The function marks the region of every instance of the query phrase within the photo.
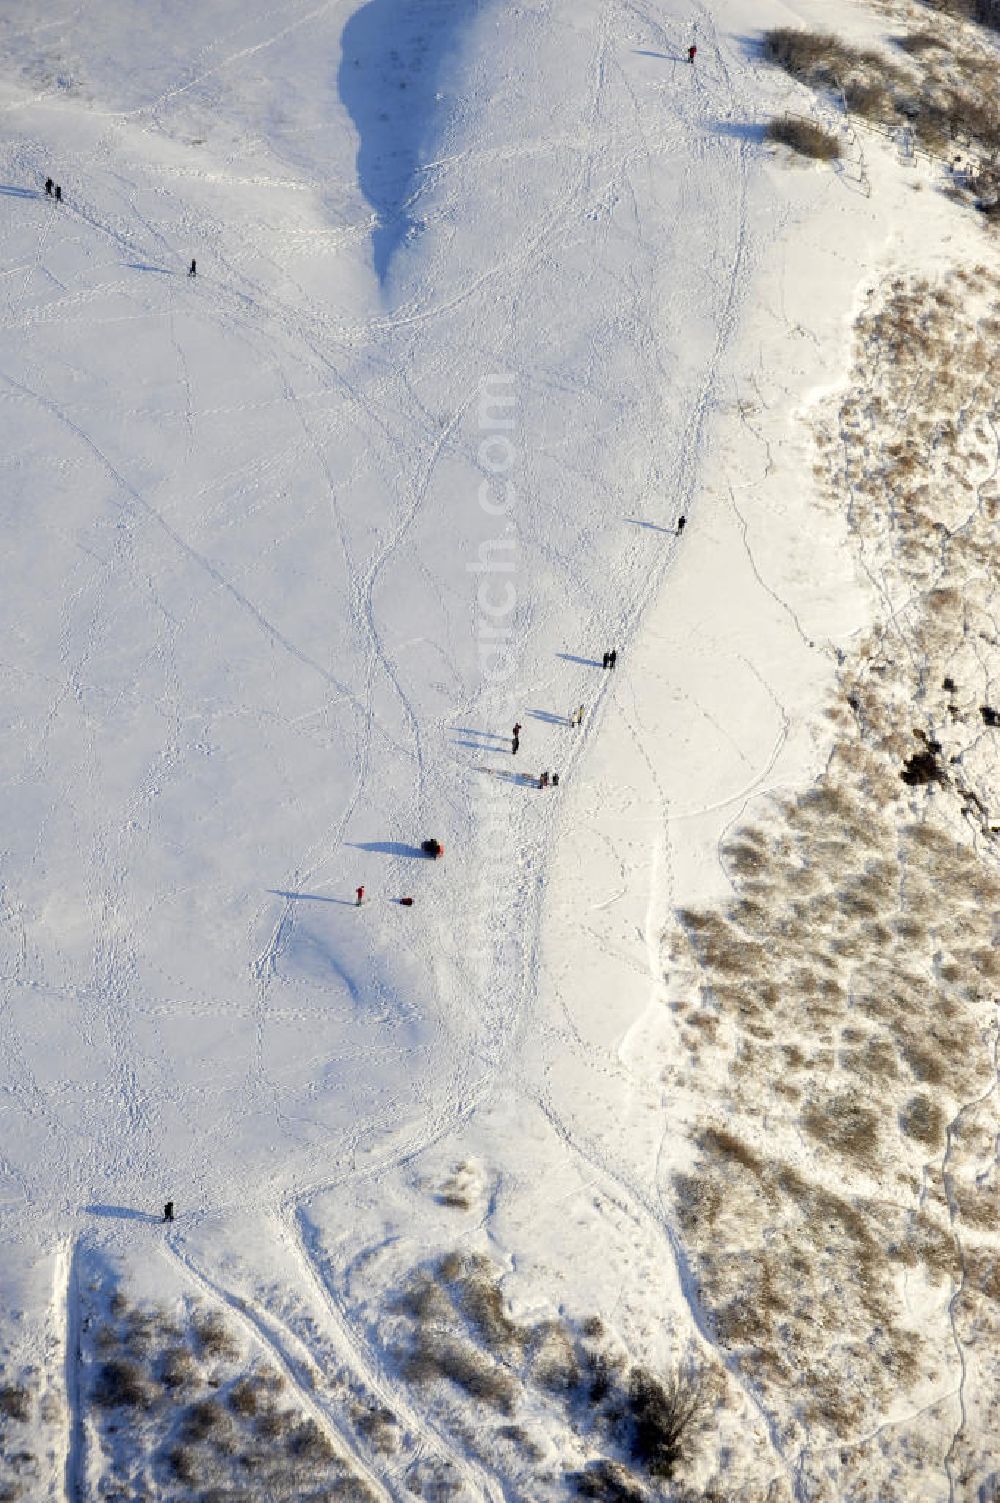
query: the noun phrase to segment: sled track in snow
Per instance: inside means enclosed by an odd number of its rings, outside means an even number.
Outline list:
[[[169,1251],[191,1280],[213,1299],[224,1303],[232,1315],[252,1339],[263,1344],[289,1383],[296,1399],[334,1446],[365,1479],[381,1503],[397,1503],[395,1498],[372,1469],[336,1416],[335,1400],[325,1401],[315,1392],[312,1375],[314,1364],[305,1344],[271,1313],[265,1315],[256,1307],[229,1292],[196,1264],[193,1258],[175,1240],[171,1239],[166,1244]]]
[[[293,1217],[283,1217],[279,1234],[290,1250],[304,1281],[312,1290],[327,1316],[328,1326],[348,1368],[358,1373],[367,1387],[390,1409],[402,1418],[415,1436],[426,1434],[439,1453],[486,1503],[503,1503],[503,1489],[486,1471],[451,1443],[442,1429],[413,1405],[403,1382],[392,1377],[374,1348],[351,1321],[330,1280],[324,1275],[322,1254],[315,1249],[300,1212]]]

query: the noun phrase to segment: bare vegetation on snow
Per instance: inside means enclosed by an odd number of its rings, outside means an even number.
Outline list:
[[[884,1474],[902,1498],[926,1465],[945,1463],[966,1497],[985,1478],[1000,1405],[999,1173],[996,1149],[998,950],[1000,907],[1000,637],[996,626],[997,470],[1000,376],[996,280],[981,269],[959,272],[939,284],[898,278],[874,294],[860,321],[853,384],[819,437],[817,471],[833,504],[847,507],[864,568],[885,605],[875,629],[841,665],[839,702],[829,710],[837,738],[825,775],[801,797],[785,799],[730,839],[723,852],[734,895],[726,910],[682,911],[670,941],[677,1010],[696,1081],[728,1081],[703,1115],[694,1167],[675,1181],[677,1212],[717,1338],[765,1395],[787,1444],[803,1445],[811,1497],[829,1496],[808,1468],[809,1447],[842,1443],[842,1488]],[[907,1396],[921,1423],[879,1429],[884,1415]]]

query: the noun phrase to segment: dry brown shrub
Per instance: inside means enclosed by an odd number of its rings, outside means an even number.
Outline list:
[[[21,1422],[27,1422],[31,1416],[31,1393],[25,1384],[7,1384],[0,1386],[0,1414],[5,1418]]]
[[[901,1124],[905,1133],[926,1147],[935,1151],[942,1146],[944,1137],[945,1115],[939,1103],[925,1093],[921,1093],[910,1098],[905,1105],[901,1117]]]
[[[466,1391],[469,1395],[506,1413],[513,1412],[518,1390],[516,1382],[510,1373],[491,1361],[473,1345],[442,1331],[421,1331],[417,1344],[403,1359],[404,1373],[412,1381],[421,1384],[440,1378],[449,1380]]]
[[[803,1408],[803,1416],[812,1425],[821,1424],[838,1436],[849,1436],[856,1428],[864,1412],[864,1400],[855,1383],[847,1374],[841,1375],[827,1371],[812,1374],[807,1396]]]
[[[725,1128],[717,1126],[710,1126],[703,1130],[700,1141],[703,1150],[708,1154],[723,1160],[729,1165],[737,1164],[758,1178],[762,1177],[765,1167],[764,1160],[747,1143]]]
[[[787,147],[798,154],[814,160],[829,161],[838,159],[841,155],[841,145],[836,135],[815,123],[796,116],[785,116],[771,120],[766,129],[767,140]]]
[[[185,1413],[181,1428],[181,1438],[189,1442],[195,1443],[210,1439],[214,1447],[225,1450],[232,1443],[234,1432],[231,1418],[217,1399],[205,1399],[190,1406]]]
[[[856,1094],[852,1091],[826,1094],[810,1102],[800,1114],[803,1129],[833,1152],[849,1157],[862,1167],[874,1168],[878,1163],[880,1120],[877,1112],[863,1105]]]
[[[377,1452],[386,1455],[391,1454],[398,1450],[400,1434],[399,1422],[391,1409],[381,1406],[364,1406],[358,1405],[352,1411],[352,1418],[357,1429]]]
[[[488,1348],[508,1356],[521,1350],[530,1335],[509,1318],[497,1277],[498,1270],[488,1259],[471,1254],[459,1258],[458,1271],[447,1281],[454,1286],[454,1298],[476,1333]],[[456,1265],[451,1255],[439,1264],[439,1272],[444,1279],[445,1261],[452,1270]]]
[[[235,1361],[241,1356],[240,1347],[220,1312],[213,1310],[197,1310],[192,1317],[192,1327],[202,1351],[205,1356],[227,1361]]]
[[[716,1223],[724,1198],[722,1186],[702,1176],[679,1173],[674,1178],[674,1189],[676,1197],[678,1219],[691,1237],[704,1237]]]
[[[967,1282],[985,1297],[995,1302],[1000,1302],[1000,1259],[993,1248],[971,1248],[965,1247],[965,1273]]]
[[[423,1270],[413,1276],[409,1284],[398,1297],[397,1304],[399,1308],[419,1322],[447,1322],[453,1317],[453,1308],[448,1297],[439,1285]]]
[[[200,1380],[201,1374],[193,1354],[187,1346],[173,1346],[163,1351],[159,1364],[159,1375],[161,1383],[169,1390],[178,1390],[190,1388]]]
[[[134,1362],[124,1358],[116,1358],[102,1363],[98,1370],[93,1395],[95,1403],[102,1408],[128,1408],[143,1411],[151,1408],[154,1400],[154,1393],[141,1368]]]
[[[556,1393],[568,1393],[580,1383],[581,1375],[570,1334],[563,1323],[552,1321],[545,1321],[536,1326],[532,1334],[531,1353],[531,1373],[535,1382],[548,1391]]]

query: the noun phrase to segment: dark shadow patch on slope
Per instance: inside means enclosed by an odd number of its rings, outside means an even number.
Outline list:
[[[410,210],[420,186],[422,166],[430,154],[448,103],[439,97],[443,66],[455,47],[459,32],[483,9],[486,0],[370,0],[351,16],[343,30],[337,84],[339,94],[358,131],[357,177],[360,189],[379,218],[372,235],[373,270],[384,285],[394,254],[419,228]]]

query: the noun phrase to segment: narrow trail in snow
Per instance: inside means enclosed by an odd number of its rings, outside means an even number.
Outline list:
[[[222,1302],[236,1321],[252,1339],[263,1344],[291,1387],[296,1400],[317,1425],[336,1450],[346,1457],[371,1488],[381,1503],[399,1503],[406,1494],[401,1490],[391,1494],[360,1452],[339,1416],[335,1396],[328,1397],[316,1384],[319,1373],[307,1348],[270,1310],[266,1315],[259,1305],[250,1305],[230,1292],[199,1266],[180,1240],[175,1238],[166,1243],[168,1250],[181,1266],[189,1279],[215,1300]]]
[[[64,1471],[66,1503],[85,1503],[86,1498],[84,1409],[80,1390],[81,1342],[79,1272],[79,1249],[76,1244],[64,1243],[56,1257],[54,1295],[58,1307],[62,1309],[64,1333],[64,1376],[67,1416]]]
[[[500,1503],[502,1492],[486,1470],[470,1459],[464,1451],[450,1440],[445,1431],[413,1403],[408,1386],[392,1377],[375,1348],[351,1319],[335,1291],[333,1280],[326,1272],[324,1259],[314,1244],[301,1212],[282,1218],[278,1234],[288,1247],[306,1287],[312,1290],[327,1318],[326,1333],[332,1337],[348,1370],[358,1375],[367,1388],[410,1428],[415,1437],[426,1435],[436,1450],[470,1486],[473,1492],[490,1503]]]

